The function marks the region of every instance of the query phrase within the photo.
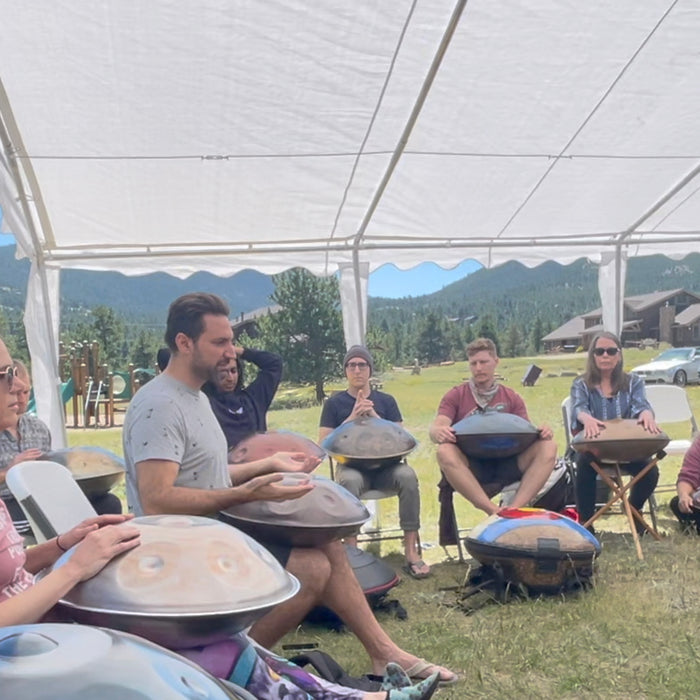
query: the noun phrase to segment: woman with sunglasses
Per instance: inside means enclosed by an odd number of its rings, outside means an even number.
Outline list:
[[[615,334],[603,331],[595,336],[589,348],[586,368],[583,374],[574,381],[571,390],[571,434],[583,431],[586,438],[597,437],[605,427],[605,421],[616,419],[636,419],[648,432],[660,433],[651,406],[646,398],[643,379],[635,375],[624,372],[621,343]],[[594,514],[596,497],[596,480],[597,474],[591,465],[591,456],[586,454],[576,454],[577,471],[576,482],[577,505],[581,522],[585,522]],[[629,499],[631,504],[640,511],[655,489],[659,476],[658,466],[654,466],[645,476],[632,487]],[[625,469],[634,475],[644,468],[646,461],[626,463]],[[643,527],[637,523],[638,530],[643,534]]]

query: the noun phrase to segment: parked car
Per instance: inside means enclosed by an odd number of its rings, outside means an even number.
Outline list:
[[[646,383],[663,383],[684,386],[689,383],[700,383],[700,347],[681,347],[667,349],[656,357],[649,363],[635,367],[631,371],[643,378]]]

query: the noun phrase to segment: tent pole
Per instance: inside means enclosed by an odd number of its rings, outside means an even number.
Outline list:
[[[31,238],[33,252],[31,274],[39,277],[43,323],[43,330],[27,328],[27,314],[28,298],[25,302],[25,327],[28,337],[34,337],[35,332],[45,333],[50,350],[47,355],[41,358],[43,367],[53,376],[48,387],[38,384],[35,390],[37,397],[37,409],[49,419],[45,420],[51,428],[53,445],[57,447],[65,446],[67,439],[65,425],[65,415],[60,393],[60,379],[58,363],[58,345],[54,330],[54,320],[58,328],[59,319],[54,319],[46,274],[46,266],[43,251],[39,238],[16,154],[20,148],[24,149],[4,87],[0,80],[0,138],[15,186],[27,230]],[[32,192],[31,197],[41,224],[50,241],[54,241],[45,207],[31,163],[27,161],[22,167]]]
[[[688,173],[683,178],[658,200],[632,224],[622,233],[618,237],[618,244],[624,244],[626,239],[630,237],[640,226],[688,184],[700,174],[700,165],[697,165]]]
[[[359,251],[356,245],[353,250],[353,273],[355,285],[355,302],[357,306],[357,316],[359,328],[359,333],[362,345],[366,345],[366,339],[367,321],[366,316],[367,290],[364,290],[361,283]]]
[[[617,245],[615,251],[615,334],[621,339],[623,323],[624,305],[624,291],[622,288],[622,278],[621,263],[622,249],[621,245]]]
[[[355,236],[355,245],[357,246],[362,238],[390,180],[405,149],[411,134],[423,107],[458,24],[468,0],[458,0],[455,6],[420,91],[387,167],[367,209]]]

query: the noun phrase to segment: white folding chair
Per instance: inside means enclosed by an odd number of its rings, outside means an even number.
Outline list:
[[[674,385],[646,385],[645,390],[646,396],[654,411],[656,422],[663,426],[673,423],[688,422],[690,429],[690,439],[672,439],[664,451],[669,455],[684,455],[689,448],[695,435],[698,431],[698,426],[691,407],[686,390],[682,387]]]
[[[32,528],[37,542],[44,542],[72,528],[87,518],[96,517],[96,512],[66,467],[52,461],[27,461],[16,465],[7,472],[6,479],[7,485],[24,512]]]
[[[362,500],[370,514],[370,519],[362,528],[360,536],[365,541],[380,541],[397,539],[403,539],[403,531],[390,528],[383,528],[380,521],[380,515],[377,506],[377,501],[398,496],[398,492],[393,490],[370,489],[360,495],[360,499]],[[334,460],[329,457],[330,473],[332,480],[336,481],[335,467]]]

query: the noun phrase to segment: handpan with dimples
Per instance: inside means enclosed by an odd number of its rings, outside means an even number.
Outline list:
[[[257,433],[243,440],[230,450],[228,456],[228,463],[237,464],[255,461],[269,457],[278,452],[289,452],[302,453],[306,456],[311,456],[323,460],[326,455],[325,451],[314,442],[302,435],[289,431],[270,431],[263,433]]]
[[[621,463],[647,460],[666,446],[670,439],[664,432],[652,433],[644,429],[642,425],[635,419],[617,419],[606,422],[599,435],[593,438],[586,438],[583,431],[579,432],[572,440],[571,445],[576,452],[590,454],[600,461]]]
[[[456,435],[457,445],[467,457],[471,456],[484,459],[500,459],[520,454],[539,438],[539,430],[529,422],[514,414],[492,410],[476,412],[455,423],[452,427]]]
[[[372,469],[397,464],[418,445],[416,439],[398,423],[374,417],[363,417],[340,425],[322,441],[322,447],[341,465],[361,469]]]
[[[271,608],[296,594],[299,582],[284,570],[266,549],[244,533],[214,519],[184,515],[139,516],[123,526],[139,528],[141,535],[141,544],[109,562],[97,575],[77,585],[58,602],[74,620],[87,624],[99,625],[134,633],[170,648],[194,647],[224,639],[248,626]],[[75,546],[59,558],[53,568],[61,567],[77,551]]]
[[[362,502],[340,485],[324,477],[294,473],[288,473],[282,478],[281,485],[294,485],[310,479],[315,488],[300,498],[281,501],[254,501],[232,506],[220,513],[221,519],[261,540],[281,543],[299,547],[316,547],[357,533],[370,516]]]
[[[46,623],[6,627],[0,630],[0,685],[2,697],[26,700],[101,700],[105,699],[140,700],[155,698],[162,700],[255,700],[248,692],[215,678],[199,666],[180,655],[132,635],[112,630],[73,624]]]
[[[124,477],[125,469],[123,460],[115,454],[103,448],[88,446],[82,447],[64,448],[51,451],[42,455],[39,459],[55,462],[68,468],[81,489],[88,497],[100,495],[106,493],[120,480]]]

